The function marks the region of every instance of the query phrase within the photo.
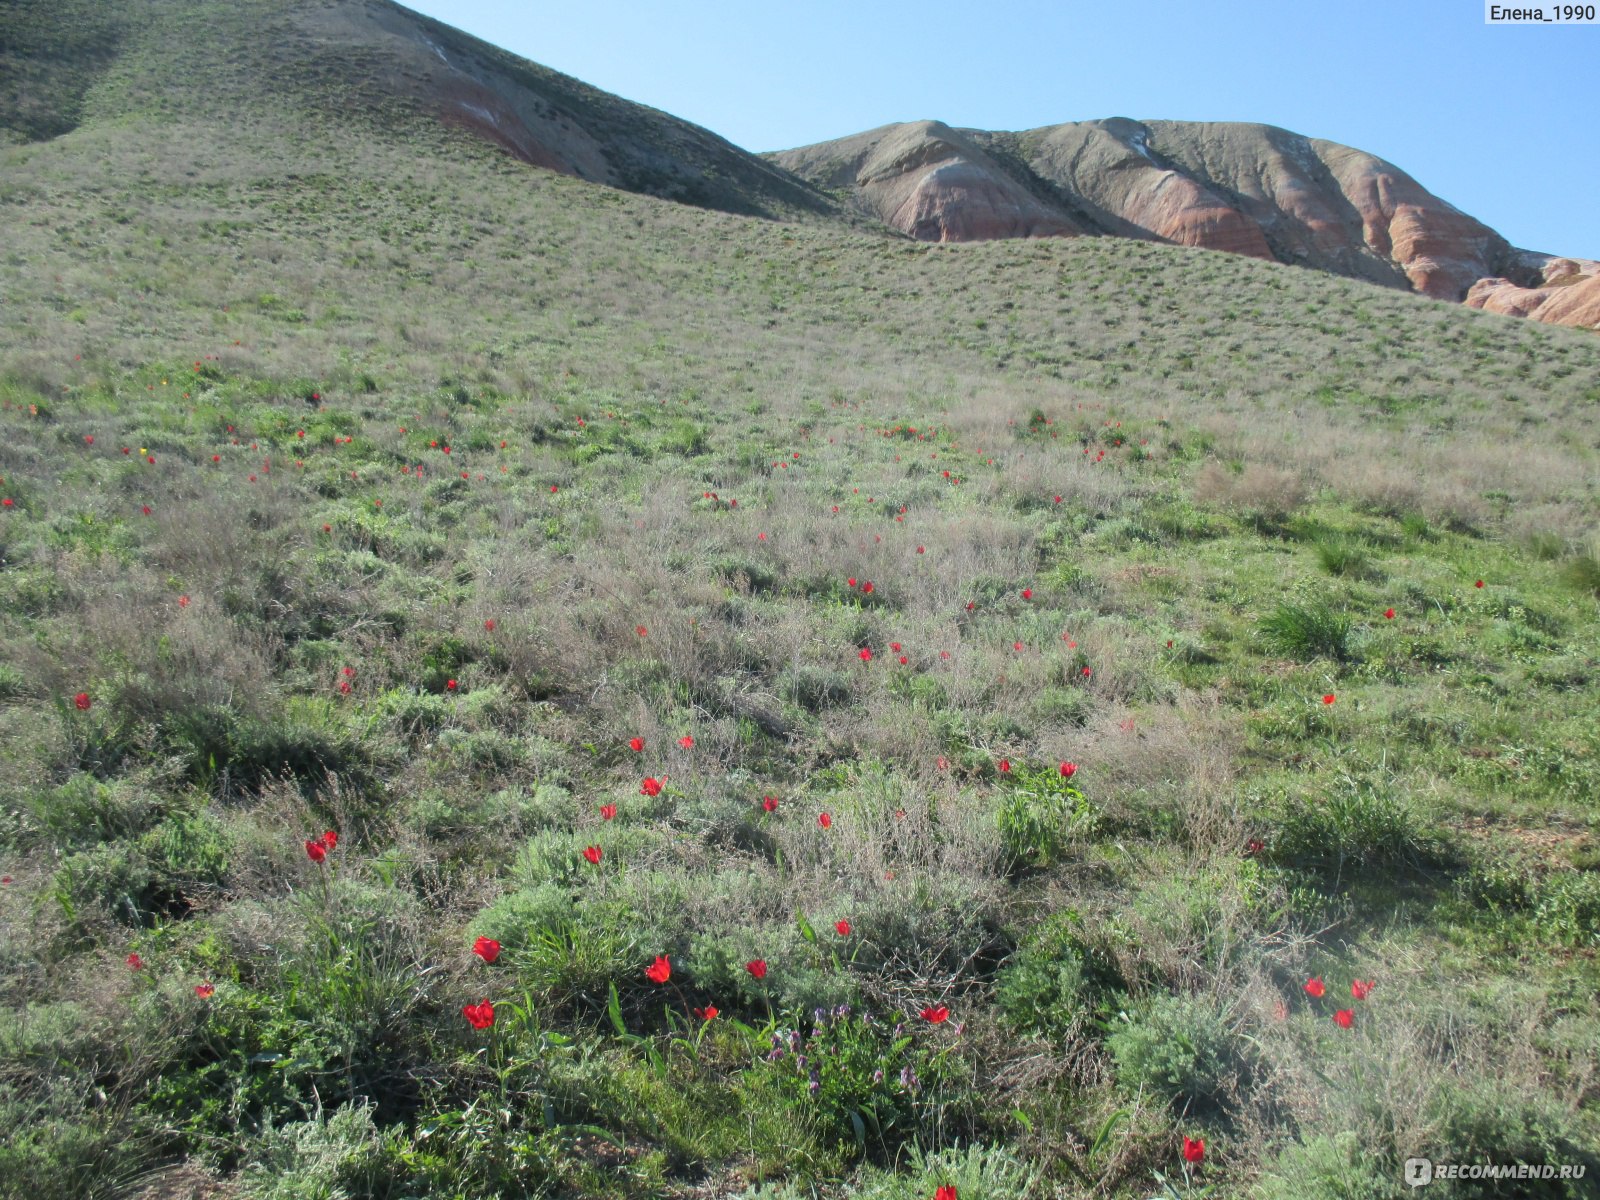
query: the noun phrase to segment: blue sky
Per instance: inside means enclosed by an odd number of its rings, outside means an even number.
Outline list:
[[[417,0],[409,6],[554,69],[709,128],[748,150],[774,150],[834,138],[894,121],[933,118],[958,126],[1013,130],[1097,117],[1260,121],[1357,147],[1393,162],[1435,193],[1526,248],[1600,259],[1600,120],[1593,114],[1600,26],[1486,27],[1482,0],[1349,0],[1341,4],[1165,0],[960,3],[818,0],[808,4],[595,0],[550,4],[495,0]]]

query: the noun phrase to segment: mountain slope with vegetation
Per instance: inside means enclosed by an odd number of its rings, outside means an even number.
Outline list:
[[[1583,327],[1600,327],[1592,286],[1600,276],[1600,264],[1514,249],[1499,234],[1428,192],[1398,167],[1359,150],[1266,125],[1230,122],[1138,121],[1114,118],[1056,125],[1018,133],[949,128],[940,122],[910,122],[768,156],[774,162],[920,241],[962,241],[993,238],[1108,234],[1197,246],[1302,266],[1504,313]],[[1546,306],[1545,286],[1556,280],[1582,284]]]
[[[292,31],[387,15],[368,5],[165,2],[79,56],[69,7],[5,6],[6,55],[26,41],[36,79],[0,172],[0,1058],[0,1194],[9,1197],[867,1197],[907,1200],[1218,1194],[1270,1200],[1402,1196],[1408,1156],[1581,1165],[1597,1176],[1600,908],[1596,476],[1599,346],[1591,337],[1245,257],[1112,237],[919,245],[824,221],[797,201],[786,222],[676,203],[533,167],[346,64],[291,59]],[[1440,1196],[1584,1196],[1581,1181],[1437,1184]]]

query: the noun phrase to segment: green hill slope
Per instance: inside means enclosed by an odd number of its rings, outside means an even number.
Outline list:
[[[207,119],[236,130],[243,124],[312,133],[325,121],[388,139],[430,138],[440,122],[466,130],[530,164],[630,190],[718,209],[767,216],[834,213],[834,206],[808,185],[699,127],[595,89],[385,0],[250,0],[242,4],[206,5],[184,0],[148,0],[134,8],[110,8],[84,0],[12,0],[0,12],[0,129],[13,140],[33,141],[58,135],[98,116],[110,121]]]
[[[1158,1185],[1274,1199],[1403,1195],[1406,1157],[1600,1165],[1591,1049],[1600,1030],[1597,716],[1596,339],[1241,257],[1112,238],[922,246],[824,222],[779,192],[738,191],[785,222],[688,206],[532,167],[365,76],[322,69],[355,54],[322,20],[392,9],[155,4],[83,73],[40,68],[0,170],[0,958],[0,1196],[709,1196],[1148,1197]],[[29,28],[8,6],[6,54]]]

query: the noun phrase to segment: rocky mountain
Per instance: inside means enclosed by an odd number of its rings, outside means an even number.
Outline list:
[[[1360,150],[1261,124],[1148,121],[1113,118],[1055,125],[1018,133],[955,129],[935,121],[905,123],[770,155],[771,161],[916,239],[930,241],[1110,234],[1215,249],[1317,269],[1491,310],[1572,325],[1600,326],[1600,265],[1516,249],[1495,231],[1430,193],[1400,168]]]
[[[889,227],[922,241],[1109,235],[1176,243],[1294,264],[1497,312],[1571,325],[1600,328],[1600,266],[1591,261],[1525,251],[1431,193],[1396,166],[1358,150],[1266,125],[1111,119],[1061,124],[1018,133],[957,129],[932,121],[899,124],[776,154],[754,155],[697,126],[607,93],[385,0],[234,0],[228,21],[202,20],[194,0],[150,0],[137,9],[82,0],[0,0],[0,143],[40,143],[69,134],[86,122],[203,121],[239,128],[271,112],[314,142],[319,129],[365,127],[384,136],[411,137],[425,158],[443,125],[488,141],[528,166],[700,207],[778,219]],[[199,38],[209,48],[174,70],[168,55]]]

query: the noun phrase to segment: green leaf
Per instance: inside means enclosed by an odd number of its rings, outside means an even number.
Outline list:
[[[803,913],[797,910],[796,919],[799,931],[805,939],[813,944],[817,943],[817,935]]]
[[[1087,1152],[1087,1156],[1091,1161],[1105,1145],[1116,1125],[1121,1122],[1130,1118],[1132,1110],[1125,1108],[1112,1113],[1103,1125]]]
[[[608,1013],[612,1023],[619,1036],[626,1037],[628,1033],[620,1009],[620,1000],[614,980],[609,985]]]

